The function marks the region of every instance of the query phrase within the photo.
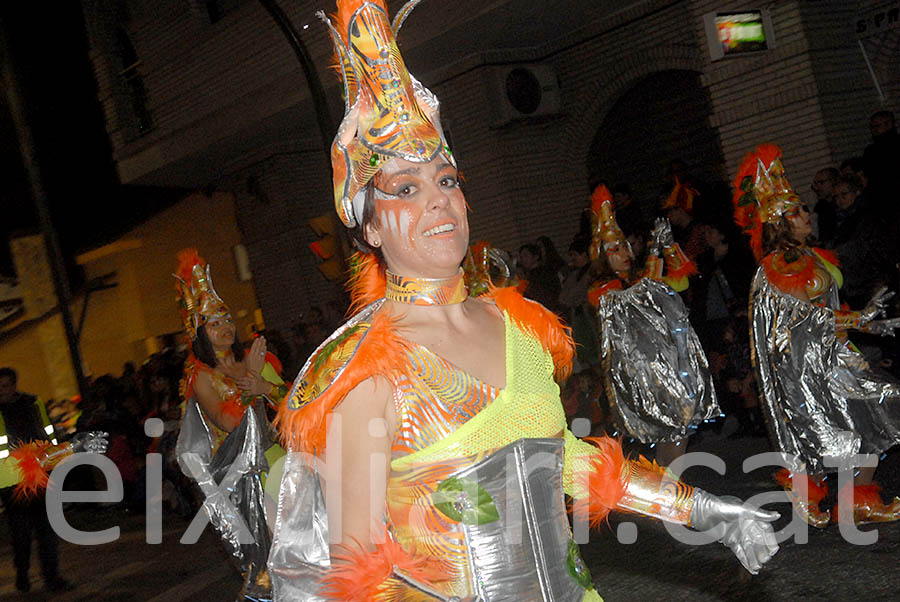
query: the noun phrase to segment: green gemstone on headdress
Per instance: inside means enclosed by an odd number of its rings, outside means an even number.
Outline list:
[[[370,158],[369,161],[370,165],[374,167],[377,166],[378,162],[379,162],[379,158],[378,154],[373,153]]]

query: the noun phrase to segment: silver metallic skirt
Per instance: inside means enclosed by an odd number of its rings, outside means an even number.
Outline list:
[[[688,312],[679,295],[665,283],[645,278],[625,290],[608,292],[599,299],[598,316],[601,333],[601,351],[607,395],[629,433],[643,443],[676,441],[685,438],[704,420],[719,416],[720,412],[707,359],[696,334],[688,320]]]
[[[805,470],[813,474],[835,471],[858,453],[879,453],[900,442],[900,388],[899,384],[872,370],[864,358],[836,335],[834,310],[803,301],[774,288],[761,267],[755,276],[751,291],[751,333],[752,355],[770,435],[776,447],[790,456],[792,470]],[[837,307],[837,289],[832,284],[830,306]]]

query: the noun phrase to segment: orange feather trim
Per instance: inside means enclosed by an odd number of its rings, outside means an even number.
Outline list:
[[[592,307],[597,307],[601,297],[613,290],[623,290],[623,283],[618,278],[604,283],[596,282],[589,287],[587,295],[588,300]]]
[[[885,504],[881,496],[881,487],[876,483],[872,483],[865,485],[852,485],[853,499],[853,505],[863,505],[877,508]],[[839,501],[843,502],[844,500],[839,494]],[[850,488],[845,487],[845,490]]]
[[[571,372],[574,353],[574,342],[571,335],[571,328],[565,325],[556,314],[548,310],[538,303],[526,299],[513,287],[493,288],[488,294],[502,311],[507,312],[520,328],[538,339],[545,350],[551,354],[555,367],[554,374],[558,380],[565,380]]]
[[[198,264],[205,265],[205,262],[198,253],[197,249],[193,248],[185,248],[178,252],[176,258],[177,264],[176,275],[189,285],[192,281],[192,272],[194,267]],[[179,290],[177,284],[176,285],[176,290]]]
[[[274,422],[281,434],[282,444],[287,449],[315,454],[324,452],[327,433],[326,418],[358,384],[369,378],[380,375],[392,381],[407,368],[406,343],[397,334],[392,320],[386,315],[376,314],[368,331],[353,356],[346,364],[340,376],[316,399],[300,409],[295,410],[288,408],[287,404],[281,404]]]
[[[222,400],[219,406],[221,413],[230,417],[238,421],[240,421],[247,407],[241,401],[241,398],[239,394],[234,397]]]
[[[828,490],[827,485],[823,482],[814,480],[807,475],[794,475],[798,484],[797,493],[803,495],[803,488],[806,488],[806,496],[810,503],[817,504],[825,498]],[[787,490],[795,490],[794,485],[795,479],[792,479],[792,475],[786,468],[780,468],[774,475],[774,480],[783,488]]]
[[[52,445],[49,441],[36,440],[23,444],[10,452],[10,456],[18,462],[18,469],[22,478],[16,486],[14,494],[17,499],[33,497],[46,487],[49,480],[48,473],[42,465],[41,460]]]
[[[786,262],[784,251],[776,251],[763,258],[761,263],[768,279],[776,288],[790,294],[796,294],[805,291],[806,286],[815,276],[815,258],[809,255],[802,255],[792,262]]]
[[[384,297],[386,286],[386,275],[384,266],[373,253],[366,253],[356,252],[349,263],[358,267],[350,277],[347,283],[347,288],[351,297],[351,304],[348,314],[353,315],[371,303]]]
[[[600,184],[595,189],[590,197],[591,203],[591,210],[594,215],[599,216],[601,212],[601,207],[607,202],[612,203],[613,199],[612,195],[606,185]]]
[[[401,545],[385,533],[385,543],[375,544],[375,551],[367,551],[356,539],[354,546],[343,546],[346,550],[346,554],[334,554],[333,559],[338,561],[329,572],[328,576],[322,580],[322,588],[319,593],[329,600],[352,602],[378,600],[395,570],[427,586],[433,587],[435,583],[445,582],[451,577],[439,568],[436,559],[412,554],[403,549]]]
[[[588,500],[575,500],[574,513],[579,520],[584,520],[585,511],[591,527],[597,528],[607,519],[609,512],[615,509],[621,499],[625,494],[628,482],[628,471],[625,470],[626,462],[620,440],[607,437],[592,437],[583,439],[596,447],[598,451],[590,457],[591,471],[580,473],[576,478],[587,479]]]
[[[742,188],[745,178],[749,178],[749,184],[751,188],[755,181],[759,162],[768,167],[777,158],[782,156],[782,150],[777,146],[770,143],[765,143],[760,145],[753,151],[746,154],[733,181],[734,194],[733,192],[734,216],[735,221],[750,238],[750,245],[756,259],[760,260],[763,256],[762,239],[762,225],[759,206],[754,197],[752,202],[742,202],[746,194],[754,195],[753,191]]]
[[[840,267],[840,261],[837,255],[832,251],[816,247],[814,247],[813,252],[817,255],[823,260],[831,264],[836,267]]]
[[[695,275],[699,272],[695,263],[689,260],[685,262],[678,268],[668,270],[666,276],[674,279],[678,279]]]

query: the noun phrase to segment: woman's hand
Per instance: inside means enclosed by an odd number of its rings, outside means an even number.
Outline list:
[[[247,371],[251,373],[260,374],[265,364],[265,357],[267,350],[267,344],[264,336],[259,336],[254,340],[246,357],[244,363]]]
[[[238,361],[230,354],[225,357],[219,359],[218,368],[227,376],[235,380],[237,380],[247,375],[247,367],[243,361]]]
[[[266,395],[271,392],[273,385],[264,379],[257,373],[250,372],[248,371],[246,375],[236,380],[238,387],[247,395],[255,396]]]

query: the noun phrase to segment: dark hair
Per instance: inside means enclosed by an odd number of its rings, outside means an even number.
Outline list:
[[[865,173],[865,166],[863,158],[858,156],[854,157],[851,157],[843,161],[840,166],[840,170],[842,171],[847,168],[851,169],[854,173],[858,174],[861,172]]]
[[[565,261],[560,255],[551,239],[547,235],[542,235],[536,239],[536,243],[541,250],[541,254],[546,264],[555,270],[559,269],[565,265]]]
[[[858,194],[863,192],[863,187],[859,177],[855,175],[849,175],[845,176],[841,176],[835,181],[835,185],[842,184],[846,184],[850,190]]]
[[[192,350],[195,357],[211,368],[215,368],[218,362],[216,357],[215,350],[205,330],[205,325],[201,325],[197,330],[197,336],[192,342]],[[236,360],[241,360],[244,356],[244,350],[236,329],[235,330],[234,342],[231,347],[232,352]]]
[[[580,254],[587,254],[589,251],[591,240],[589,237],[580,236],[576,236],[573,240],[569,247],[569,251],[573,251]]]
[[[836,182],[841,176],[840,172],[837,168],[833,167],[827,167],[819,170],[817,173],[826,173],[833,182]]]
[[[617,183],[612,189],[611,191],[613,195],[618,194],[624,194],[630,196],[632,195],[631,187],[626,183]]]
[[[362,220],[350,231],[351,240],[356,248],[365,253],[373,253],[383,265],[384,258],[380,247],[375,247],[369,244],[365,237],[366,227],[371,223],[375,216],[374,201],[374,196],[375,188],[373,179],[370,179],[363,190],[365,195]]]
[[[538,245],[533,243],[527,243],[522,245],[519,249],[520,254],[524,250],[526,250],[533,255],[538,259],[542,257],[540,249]]]
[[[17,384],[17,372],[13,368],[9,367],[2,367],[0,370],[0,378],[6,378],[11,379],[14,385]]]
[[[870,115],[870,121],[880,118],[888,119],[892,125],[895,125],[895,116],[893,112],[888,110],[880,110]]]

